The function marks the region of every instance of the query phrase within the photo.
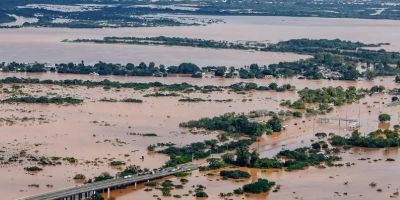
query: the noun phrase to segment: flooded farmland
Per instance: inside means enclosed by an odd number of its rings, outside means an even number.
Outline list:
[[[179,92],[178,96],[158,97],[144,97],[148,94],[156,93],[157,89],[137,90],[126,88],[111,88],[55,85],[51,84],[1,84],[0,99],[11,98],[15,95],[75,97],[84,101],[80,104],[74,105],[7,103],[0,103],[0,158],[11,158],[15,161],[1,160],[0,173],[4,181],[0,181],[0,193],[3,199],[14,199],[82,184],[72,178],[80,173],[91,179],[105,171],[113,175],[122,170],[122,166],[110,166],[111,161],[122,161],[127,164],[151,169],[163,166],[170,159],[167,155],[148,151],[148,146],[157,143],[173,143],[179,146],[216,138],[221,131],[209,131],[205,134],[193,134],[190,129],[179,127],[180,123],[207,117],[212,117],[231,112],[242,113],[258,110],[278,112],[289,108],[280,105],[285,100],[296,101],[299,97],[297,91],[306,88],[315,89],[332,86],[353,87],[369,89],[377,85],[382,85],[388,90],[400,87],[399,83],[394,83],[394,76],[378,77],[373,80],[344,81],[340,80],[312,80],[293,78],[240,79],[236,78],[206,78],[196,79],[185,76],[151,77],[117,76],[98,76],[73,74],[0,72],[0,79],[14,77],[60,80],[74,79],[96,81],[107,79],[112,81],[145,83],[156,82],[171,84],[184,82],[199,86],[227,86],[240,82],[268,85],[272,83],[295,85],[296,91],[252,91],[241,93],[226,90],[207,93],[196,92],[190,93]],[[155,62],[159,64],[174,65],[189,61],[201,66],[214,65],[243,66],[251,63],[268,64],[284,61],[295,61],[309,56],[290,53],[256,52],[233,50],[221,50],[184,47],[60,43],[64,39],[89,38],[101,38],[105,36],[173,36],[223,40],[266,40],[274,42],[296,38],[334,38],[371,43],[389,42],[384,48],[391,51],[400,51],[399,35],[400,22],[388,20],[333,19],[277,17],[222,17],[226,23],[205,26],[101,29],[70,29],[46,28],[0,29],[0,61],[32,62],[36,61],[54,63],[83,61],[90,63],[101,61],[123,63]],[[184,178],[188,181],[182,189],[171,190],[172,195],[179,195],[181,199],[193,199],[193,186],[203,185],[210,199],[385,199],[398,198],[400,155],[397,148],[377,149],[353,148],[339,152],[342,166],[333,166],[325,168],[311,167],[304,170],[287,171],[283,170],[239,168],[251,174],[251,178],[235,181],[222,179],[219,175],[219,170],[194,171]],[[283,122],[285,128],[279,133],[261,136],[258,142],[251,146],[251,150],[255,150],[263,157],[272,157],[282,150],[309,146],[316,140],[315,133],[322,132],[347,136],[353,131],[347,122],[332,121],[321,123],[320,118],[355,120],[360,122],[360,132],[366,134],[379,128],[392,127],[400,122],[400,106],[388,106],[393,95],[380,93],[369,95],[353,103],[334,107],[333,111],[323,115],[303,116],[299,118],[289,118]],[[176,196],[163,197],[161,191],[142,184],[112,191],[111,196],[118,200],[139,199],[175,199]],[[235,195],[220,197],[221,192],[230,192],[248,183],[256,182],[258,178],[267,178],[280,186],[279,191],[256,194]],[[35,165],[32,157],[61,158],[58,164],[41,166],[44,170],[34,173],[27,172],[24,168]],[[392,116],[389,122],[381,123],[377,116],[383,112]],[[210,100],[203,102],[183,102],[178,100],[189,97]],[[118,101],[126,98],[141,99],[143,103],[130,103]],[[158,181],[171,180],[178,184],[182,178],[171,176]],[[206,161],[201,159],[194,162],[205,165]],[[68,158],[76,158],[76,162],[70,162]],[[150,138],[144,134],[157,134]]]
[[[294,100],[298,98],[297,92],[257,91],[245,94],[241,94],[225,91],[206,94],[197,93],[191,94],[181,94],[181,97],[142,97],[151,91],[138,91],[126,88],[106,90],[102,88],[66,87],[51,85],[23,85],[20,91],[37,96],[52,95],[73,96],[84,100],[83,105],[39,105],[17,104],[1,104],[2,118],[9,118],[10,123],[1,123],[2,140],[1,146],[7,154],[18,154],[22,151],[39,156],[73,157],[79,160],[77,164],[64,163],[56,166],[45,166],[43,171],[34,175],[24,172],[23,167],[29,165],[30,161],[24,160],[20,164],[3,165],[0,169],[0,173],[11,181],[4,182],[2,194],[8,198],[16,198],[73,185],[72,177],[79,172],[90,178],[104,171],[115,173],[119,170],[108,165],[111,160],[122,160],[128,163],[150,168],[162,166],[168,158],[162,154],[148,153],[147,146],[159,142],[173,142],[180,146],[216,137],[216,133],[195,135],[179,127],[179,123],[204,117],[211,117],[229,112],[246,113],[253,110],[262,110],[277,111],[286,109],[278,105],[283,100]],[[273,156],[285,147],[291,149],[309,144],[314,133],[322,131],[343,134],[349,133],[344,123],[340,128],[337,123],[321,124],[317,122],[316,117],[305,117],[301,119],[292,119],[286,122],[287,127],[282,133],[269,136],[263,136],[257,149],[262,156]],[[301,185],[291,184],[318,184],[319,173],[324,174],[328,181],[330,175],[336,176],[336,172],[347,178],[346,173],[352,174],[351,170],[366,167],[361,163],[346,169],[312,169],[300,172],[251,172],[261,177],[267,177],[283,185],[280,192],[271,194],[271,197],[292,197],[299,196],[308,197],[309,192],[303,191]],[[378,128],[377,114],[384,112],[398,117],[398,110],[384,105],[390,102],[388,94],[378,95],[363,98],[360,102],[334,109],[327,117],[361,118],[361,132],[369,132]],[[201,184],[206,186],[208,194],[216,199],[222,187],[226,190],[232,190],[244,183],[225,184],[217,187],[219,181],[210,182],[205,174],[195,172],[189,179],[189,184]],[[119,199],[129,199],[137,197],[152,199],[152,193],[142,191],[128,192],[129,188],[123,191],[118,190],[113,193]],[[303,87],[318,88],[322,86],[336,85],[335,81],[312,81],[302,85],[300,79],[288,79],[284,81],[297,85],[297,90]],[[233,99],[225,103],[211,102],[187,103],[178,101],[182,96],[199,97],[209,99]],[[142,104],[133,104],[118,102],[102,102],[101,99],[121,99],[128,98],[144,99]],[[348,81],[346,86],[369,87],[377,83],[369,81]],[[329,181],[322,186],[332,191],[329,197],[340,197],[334,195],[334,188]],[[382,175],[372,179],[386,184],[393,184]],[[307,174],[316,174],[302,181],[297,182],[289,181],[296,177],[309,176]],[[158,137],[145,137],[129,133],[156,133]],[[391,85],[391,79],[375,80],[383,84]],[[393,166],[386,166],[382,160],[379,170],[390,172],[384,168]],[[53,79],[66,79],[70,76],[55,75]],[[268,84],[272,80],[257,80],[258,84]],[[171,82],[186,80],[190,78],[171,78]],[[349,155],[345,157],[355,163],[356,158]],[[209,83],[217,84],[219,80],[209,79]],[[391,124],[397,124],[398,118],[393,117]],[[31,184],[40,184],[38,188],[27,187]],[[10,84],[4,84],[2,88],[11,88]],[[378,158],[380,153],[370,153]],[[19,120],[25,117],[33,120]],[[265,197],[254,196],[255,199]],[[370,193],[360,193],[365,196]],[[8,95],[3,93],[3,98]],[[297,191],[296,195],[291,191]]]

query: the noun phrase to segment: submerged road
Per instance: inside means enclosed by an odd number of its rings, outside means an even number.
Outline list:
[[[122,187],[138,183],[156,179],[179,173],[195,170],[199,167],[195,165],[187,165],[174,168],[166,168],[151,174],[141,175],[135,175],[116,178],[82,185],[63,189],[51,192],[31,196],[24,198],[19,199],[22,200],[60,200],[58,199],[67,200],[78,200],[87,198],[91,197],[97,193],[107,190],[108,194],[112,188]]]

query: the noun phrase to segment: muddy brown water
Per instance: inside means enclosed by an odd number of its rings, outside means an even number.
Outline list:
[[[78,159],[78,164],[63,163],[56,166],[45,166],[42,171],[33,175],[25,172],[24,167],[34,165],[25,159],[20,163],[0,164],[0,193],[3,199],[13,199],[72,186],[76,184],[71,178],[79,172],[90,178],[106,171],[115,174],[118,170],[107,165],[113,159],[149,168],[160,167],[168,158],[162,154],[147,153],[147,146],[159,142],[172,142],[181,145],[216,137],[216,133],[208,135],[194,135],[178,126],[180,122],[219,115],[228,112],[247,112],[260,109],[278,111],[281,100],[297,100],[297,93],[255,92],[244,95],[231,93],[193,94],[184,96],[218,99],[233,98],[233,102],[221,103],[211,102],[189,103],[177,102],[180,97],[144,98],[142,92],[126,89],[105,91],[101,88],[65,87],[42,85],[27,85],[22,91],[35,95],[59,94],[85,99],[84,104],[75,106],[10,104],[0,104],[0,118],[11,119],[12,123],[0,122],[0,157],[7,157],[25,150],[30,154],[41,156],[72,156]],[[267,64],[306,58],[295,54],[265,53],[244,51],[148,46],[76,44],[61,43],[61,39],[90,38],[100,38],[106,36],[173,36],[223,40],[266,40],[274,42],[296,38],[334,38],[371,43],[389,42],[385,49],[400,52],[398,37],[400,22],[388,20],[333,19],[277,17],[242,17],[223,17],[227,23],[196,27],[170,27],[103,29],[54,29],[42,28],[0,29],[0,60],[8,62],[12,61],[29,62],[37,61],[53,63],[85,60],[88,64],[101,61],[124,63],[129,62],[154,61],[158,64],[176,64],[189,61],[201,65],[241,65],[253,63]],[[173,190],[171,194],[187,194],[192,185],[202,184],[207,187],[208,199],[218,199],[219,192],[230,192],[246,183],[254,181],[260,177],[275,181],[281,186],[280,192],[257,195],[227,197],[234,199],[389,199],[399,186],[399,159],[398,148],[384,150],[353,149],[341,154],[344,159],[342,163],[350,162],[356,164],[350,167],[320,169],[312,168],[303,171],[287,172],[279,170],[267,170],[241,169],[251,171],[252,178],[240,182],[221,180],[218,175],[207,177],[205,173],[195,172],[187,178],[190,182],[181,190]],[[165,83],[177,83],[186,82],[198,85],[228,85],[242,81],[264,85],[274,82],[281,84],[290,83],[300,89],[304,87],[315,88],[334,86],[369,88],[375,85],[383,85],[387,88],[400,87],[393,82],[394,77],[378,78],[373,81],[344,81],[285,79],[265,79],[249,80],[212,78],[194,79],[186,77],[170,77],[166,78],[70,75],[47,73],[42,74],[0,73],[0,78],[12,76],[59,80],[66,79],[78,79],[99,81],[105,78],[115,81],[128,82],[142,82],[159,81]],[[343,135],[350,133],[345,123],[340,125],[336,122],[324,124],[317,123],[318,117],[305,117],[301,119],[292,119],[286,122],[287,128],[282,133],[262,137],[259,144],[252,145],[263,156],[272,156],[282,149],[290,149],[308,145],[316,132],[332,132]],[[340,107],[323,117],[359,119],[361,123],[361,131],[366,133],[387,125],[380,124],[376,117],[381,113],[392,114],[391,126],[399,123],[399,107],[386,107],[391,98],[386,94],[369,96],[357,103]],[[145,192],[141,184],[137,190],[131,187],[124,190],[113,191],[112,195],[118,199],[157,199],[153,195],[162,196],[160,191]],[[144,99],[142,104],[99,102],[103,98],[129,98]],[[146,137],[131,135],[126,133],[157,133],[159,137]],[[395,158],[395,162],[387,162],[385,158]],[[376,181],[377,186],[372,188],[368,185]],[[27,186],[31,184],[39,184],[39,188]],[[196,199],[190,195],[181,199]],[[2,92],[0,97],[4,98],[9,95]],[[18,120],[25,117],[32,118],[24,121]],[[169,177],[176,182],[177,178]]]
[[[187,103],[178,102],[179,97],[142,97],[152,90],[144,92],[130,89],[114,89],[106,91],[101,88],[69,87],[46,85],[26,85],[21,90],[26,93],[38,96],[43,95],[55,95],[72,96],[86,100],[82,105],[70,106],[50,105],[0,104],[2,117],[43,117],[47,123],[25,122],[19,121],[12,125],[0,125],[2,137],[0,144],[7,154],[17,153],[22,150],[35,155],[68,157],[73,156],[79,160],[78,164],[69,164],[64,162],[60,165],[43,167],[44,170],[34,175],[26,173],[23,168],[35,164],[25,160],[20,164],[1,165],[0,173],[5,179],[1,183],[1,193],[7,200],[70,186],[76,184],[71,178],[78,173],[82,173],[87,177],[93,177],[105,171],[115,174],[118,170],[109,166],[110,159],[119,160],[149,168],[161,166],[168,158],[160,154],[149,154],[146,146],[159,142],[171,142],[181,145],[216,137],[216,133],[205,135],[195,135],[179,127],[180,122],[219,115],[228,112],[247,112],[261,109],[273,111],[284,109],[278,105],[283,100],[299,98],[295,92],[252,92],[245,95],[225,92],[217,92],[209,94],[186,94],[182,96],[198,97],[209,99],[233,99],[232,102],[221,103],[213,102]],[[312,169],[296,172],[257,172],[255,176],[247,182],[256,180],[254,177],[266,177],[283,186],[278,193],[250,196],[245,198],[265,199],[267,197],[286,198],[303,197],[309,199],[321,197],[332,198],[344,198],[334,194],[336,190],[344,192],[338,182],[330,181],[329,176],[339,174],[356,182],[365,182],[366,177],[361,174],[364,169],[379,170],[379,173],[371,174],[370,179],[383,184],[394,184],[381,172],[391,173],[395,162],[382,162],[375,164],[365,165],[361,163],[349,168]],[[308,145],[316,132],[333,132],[344,135],[350,132],[345,123],[340,126],[335,122],[324,124],[317,123],[317,117],[306,117],[302,119],[293,119],[286,122],[287,128],[282,133],[263,137],[259,144],[251,147],[258,150],[262,156],[272,156],[283,148],[291,149],[302,146]],[[398,108],[385,106],[391,100],[388,94],[376,94],[365,98],[358,103],[340,107],[323,117],[336,117],[354,119],[361,119],[361,131],[368,132],[377,129],[379,125],[377,118],[379,113],[388,113],[393,116],[390,125],[398,124]],[[213,200],[221,191],[228,192],[241,186],[246,182],[216,181],[219,177],[206,177],[203,173],[195,172],[192,176],[187,177],[190,181],[185,189],[179,192],[173,190],[173,194],[185,194],[191,185],[200,184],[207,186],[206,191]],[[301,88],[306,87],[317,88],[322,86],[335,85],[367,87],[380,83],[396,88],[392,77],[368,81],[352,81],[346,82],[322,80],[318,81],[308,81],[296,79],[279,79],[278,82],[289,82]],[[119,199],[130,199],[138,197],[145,199],[153,199],[154,194],[160,195],[160,191],[146,192],[130,188],[112,193]],[[196,84],[212,84],[227,85],[239,80],[202,79],[193,79],[180,77],[161,79],[166,83],[187,81]],[[387,196],[395,187],[380,193],[366,185],[357,187],[348,187],[349,194]],[[142,104],[99,102],[103,98],[121,99],[130,97],[145,100]],[[71,75],[38,74],[31,77],[59,79],[69,79]],[[146,81],[135,77],[109,77],[114,80],[125,81]],[[127,133],[157,133],[159,137],[147,137],[132,135]],[[383,158],[389,156],[373,150],[371,156]],[[355,163],[358,157],[345,154],[346,159]],[[314,196],[310,196],[309,190],[315,190],[316,187],[322,190]],[[267,84],[273,80],[253,80],[258,83]],[[39,188],[27,187],[31,184],[39,184]],[[85,76],[89,79],[99,79],[103,77]],[[10,95],[2,92],[2,99]],[[390,156],[397,158],[397,152]],[[11,88],[6,83],[3,88]],[[183,198],[194,199],[190,196]],[[47,183],[53,187],[46,187]],[[146,156],[142,161],[141,156]],[[352,198],[357,196],[347,195]],[[336,187],[331,186],[335,183]]]

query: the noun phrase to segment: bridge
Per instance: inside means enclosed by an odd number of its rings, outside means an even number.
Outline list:
[[[339,121],[339,123],[342,122],[350,122],[352,123],[357,122],[359,121],[355,119],[339,118],[319,118],[318,121],[320,123],[329,123],[331,121]]]
[[[332,121],[338,121],[339,123],[339,128],[342,121],[343,122],[349,123],[347,125],[348,128],[352,129],[356,129],[360,128],[360,124],[359,120],[354,119],[342,118],[318,118],[317,122],[320,123],[330,123]]]
[[[115,178],[97,182],[90,183],[78,186],[63,189],[55,191],[26,197],[19,200],[75,200],[88,199],[99,193],[107,191],[109,198],[110,196],[110,190],[112,189],[125,187],[129,185],[135,185],[135,188],[137,183],[144,182],[168,176],[184,172],[195,170],[199,167],[195,165],[188,165],[174,168],[166,168],[156,172],[148,174],[140,175],[135,175]]]

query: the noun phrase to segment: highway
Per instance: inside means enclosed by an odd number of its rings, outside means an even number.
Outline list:
[[[82,185],[63,189],[55,191],[27,197],[19,199],[22,200],[56,200],[60,199],[73,200],[79,200],[94,195],[98,191],[109,190],[115,187],[120,187],[130,185],[141,182],[145,182],[149,180],[152,180],[183,172],[191,171],[196,169],[199,167],[195,165],[187,165],[185,166],[181,166],[177,168],[166,168],[162,171],[158,171],[153,174],[139,175],[135,175],[127,177],[121,177]]]

